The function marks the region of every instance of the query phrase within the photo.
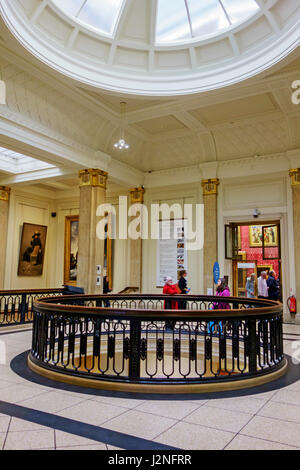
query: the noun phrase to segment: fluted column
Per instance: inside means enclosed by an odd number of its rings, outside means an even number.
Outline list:
[[[4,284],[5,268],[7,237],[8,225],[9,203],[10,192],[10,188],[6,187],[0,186],[0,261],[1,259],[0,268],[0,289],[4,289]]]
[[[78,265],[78,280],[77,285],[84,288],[86,293],[92,294],[95,293],[102,293],[103,285],[104,246],[104,240],[98,238],[96,234],[97,223],[101,220],[96,215],[98,206],[105,203],[106,189],[107,173],[99,169],[87,169],[79,171],[80,200],[79,221]],[[101,286],[96,286],[97,272],[97,265],[101,265]]]
[[[299,235],[300,231],[300,168],[290,170],[291,183],[292,187],[293,203],[293,214],[294,236],[294,250],[295,262],[296,284],[296,295],[298,299],[298,304],[299,306],[300,294],[300,239]],[[298,314],[299,312],[299,308],[298,306]]]
[[[142,237],[136,240],[130,239],[130,287],[135,287],[139,288],[140,293],[142,289]],[[141,187],[130,190],[130,204],[143,204],[144,200],[144,188]]]
[[[214,178],[212,179],[208,179],[202,180],[204,210],[204,251],[203,262],[204,294],[207,294],[207,288],[213,288],[213,265],[218,259],[217,221],[217,202],[219,179]]]

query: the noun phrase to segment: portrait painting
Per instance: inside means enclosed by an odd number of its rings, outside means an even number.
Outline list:
[[[269,227],[265,227],[264,232],[264,243],[265,247],[274,247],[278,246],[278,231],[277,226],[271,226]],[[253,226],[249,226],[249,241],[250,247],[261,247],[262,245],[262,239],[263,233],[262,226],[258,226],[252,225]]]
[[[64,284],[75,285],[77,284],[77,275],[78,253],[78,245],[79,223],[79,218],[78,214],[73,216],[67,216],[65,219],[65,243],[64,266]]]
[[[38,225],[27,223],[23,223],[19,257],[18,276],[34,277],[43,275],[43,270],[45,251],[47,232],[47,226]]]

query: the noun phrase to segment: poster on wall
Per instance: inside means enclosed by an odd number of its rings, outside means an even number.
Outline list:
[[[18,272],[18,276],[23,276],[32,277],[41,276],[43,272],[44,259],[47,233],[47,226],[37,225],[24,222],[22,232],[19,259]]]
[[[157,279],[156,284],[159,288],[164,286],[166,277],[172,277],[173,283],[176,284],[178,277],[178,273],[182,270],[187,270],[187,252],[186,233],[187,221],[180,219],[175,219],[171,220],[162,220],[158,221],[159,227],[159,238],[157,241]]]
[[[265,247],[277,247],[278,245],[278,231],[276,226],[269,226],[271,227],[266,227],[264,230],[264,235],[265,239],[264,241]],[[249,236],[250,244],[249,242],[250,247],[262,247],[262,226],[258,226],[252,225],[250,226],[249,227]]]
[[[77,274],[78,252],[78,244],[79,222],[79,218],[78,214],[73,216],[67,216],[65,219],[65,243],[64,266],[64,284],[76,285],[77,281]]]

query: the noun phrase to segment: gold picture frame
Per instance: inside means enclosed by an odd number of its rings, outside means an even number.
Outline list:
[[[258,278],[260,276],[262,271],[265,271],[267,274],[268,277],[270,271],[273,270],[273,266],[271,265],[258,265],[257,268],[257,274]]]
[[[79,221],[79,215],[74,215],[70,216],[65,216],[65,238],[64,261],[64,284],[76,286],[77,284],[77,274],[78,252],[78,243]]]
[[[249,228],[249,246],[252,247],[262,247],[262,225],[250,225]],[[271,226],[265,228],[265,247],[277,247],[278,245],[278,230],[277,226]]]
[[[18,276],[23,277],[33,277],[42,276],[43,272],[47,232],[47,226],[38,225],[36,224],[24,223],[22,229],[22,233],[20,246],[18,270]]]

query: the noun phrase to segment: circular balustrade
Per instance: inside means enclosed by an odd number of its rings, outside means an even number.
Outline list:
[[[84,386],[114,390],[157,393],[195,393],[252,387],[275,379],[283,374],[287,367],[283,352],[282,323],[282,305],[277,302],[262,299],[224,298],[209,296],[181,296],[128,294],[124,295],[81,295],[42,299],[34,301],[34,310],[32,348],[28,360],[29,367],[36,372],[52,379]]]

